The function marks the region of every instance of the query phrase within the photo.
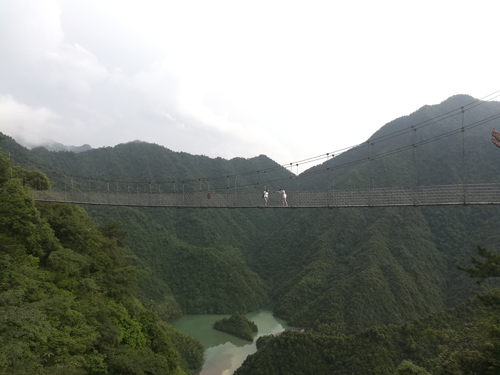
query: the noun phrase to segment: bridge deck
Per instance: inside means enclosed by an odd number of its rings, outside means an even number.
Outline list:
[[[460,205],[500,205],[500,184],[462,184],[456,185],[422,186],[410,188],[397,187],[365,189],[313,191],[287,191],[288,206],[295,208],[327,208],[362,207],[419,206]],[[98,205],[157,207],[188,208],[251,208],[264,207],[264,202],[260,193],[221,192],[157,193],[100,192],[94,191],[78,192],[48,190],[50,191],[33,191],[33,197],[37,201]],[[271,194],[267,206],[273,208],[282,207],[281,194]]]

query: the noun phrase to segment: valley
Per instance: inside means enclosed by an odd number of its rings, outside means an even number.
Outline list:
[[[142,371],[126,361],[127,353],[138,359],[142,349],[158,360],[158,373],[186,374],[202,369],[201,349],[225,344],[204,344],[205,338],[189,333],[192,317],[239,313],[270,323],[270,328],[259,333],[258,345],[245,352],[246,360],[233,347],[218,351],[222,359],[232,350],[240,368],[224,364],[224,374],[297,374],[318,373],[395,374],[405,359],[431,374],[458,374],[470,364],[457,343],[466,339],[477,344],[484,355],[473,359],[476,366],[497,366],[498,336],[491,328],[499,318],[494,276],[479,284],[456,266],[469,267],[479,245],[496,254],[499,250],[500,206],[260,209],[256,208],[207,209],[54,204],[31,201],[25,187],[39,187],[44,179],[25,170],[41,171],[54,185],[63,186],[75,175],[106,181],[191,181],[185,189],[198,189],[200,177],[237,176],[241,190],[261,192],[263,183],[273,191],[298,189],[294,173],[263,155],[248,159],[238,158],[227,160],[177,153],[155,144],[136,142],[75,153],[67,151],[52,152],[42,148],[27,150],[5,134],[0,144],[2,159],[1,167],[0,232],[6,245],[0,248],[4,265],[2,298],[9,303],[0,304],[0,312],[14,316],[17,308],[37,311],[46,327],[53,327],[47,305],[62,297],[86,325],[96,324],[94,340],[62,356],[52,329],[35,337],[50,337],[54,345],[35,351],[17,341],[9,335],[6,323],[0,322],[0,340],[21,355],[0,361],[0,374],[19,374],[22,361],[32,361],[37,369],[48,367],[42,360],[44,353],[57,353],[51,369],[62,363],[75,374],[98,373],[99,366],[116,375],[126,368],[132,375]],[[500,102],[487,102],[465,112],[467,131],[461,133],[462,115],[433,121],[441,115],[468,105],[475,100],[467,95],[456,95],[435,106],[426,106],[409,115],[392,121],[370,136],[368,141],[304,171],[300,176],[300,190],[360,189],[500,182],[500,151],[489,141],[493,123],[480,121],[500,111]],[[313,328],[305,333],[287,332],[277,337],[264,336],[288,325]],[[109,300],[99,313],[82,308],[97,298],[97,292]],[[38,286],[33,296],[20,286],[25,277]],[[227,178],[211,182],[211,189],[227,187]],[[263,178],[254,171],[273,170],[273,177]],[[205,365],[220,361],[205,351]],[[473,297],[479,293],[487,296],[485,304]],[[166,339],[154,338],[155,326]],[[98,325],[100,316],[106,316],[106,327]],[[261,309],[272,301],[273,311]],[[19,325],[31,327],[28,317]],[[493,350],[481,345],[488,340]],[[32,281],[26,267],[34,270]],[[92,357],[94,351],[108,356]],[[98,254],[109,254],[110,261]],[[86,189],[84,183],[73,188]],[[13,294],[25,296],[17,301]]]

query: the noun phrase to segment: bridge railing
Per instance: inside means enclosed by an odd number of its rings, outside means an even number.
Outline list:
[[[472,204],[470,205],[500,204],[500,184],[468,184],[460,185],[421,186],[411,188],[395,187],[364,189],[344,189],[340,190],[288,192],[287,197],[288,206],[297,208],[346,207],[374,207],[407,206],[452,205]],[[139,193],[88,191],[84,192],[74,191],[41,191],[33,190],[33,196],[35,200],[42,201],[99,205],[164,207],[223,208],[240,208],[264,207],[264,201],[260,193],[216,192],[162,193]],[[282,199],[280,194],[271,193],[268,202],[268,207],[282,207]]]

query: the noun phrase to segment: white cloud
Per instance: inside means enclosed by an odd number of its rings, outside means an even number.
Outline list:
[[[50,89],[55,89],[61,87],[67,87],[73,93],[80,95],[88,95],[96,84],[103,81],[109,74],[104,66],[100,64],[94,55],[77,44],[73,46],[65,44],[61,44],[57,50],[51,51],[47,51],[41,63],[47,70],[44,77],[47,85]]]
[[[0,96],[0,118],[2,119],[0,131],[7,135],[11,136],[19,142],[31,144],[37,144],[45,138],[45,134],[56,132],[60,130],[55,123],[60,117],[59,115],[46,108],[34,108],[18,102],[10,96]]]
[[[69,144],[90,143],[94,148],[138,139],[158,143],[174,150],[221,157],[268,155],[282,164],[331,151],[362,142],[387,122],[410,113],[423,105],[439,103],[451,95],[463,93],[481,97],[499,89],[490,77],[495,77],[500,58],[494,48],[496,2],[480,1],[474,3],[422,1],[416,5],[386,0],[379,2],[294,2],[174,1],[144,0],[140,2],[98,1],[6,0],[0,3],[0,93],[34,110],[43,108],[60,117],[44,122],[45,136]]]
[[[5,57],[37,61],[47,51],[55,50],[62,43],[64,36],[61,26],[60,17],[60,2],[56,0],[31,1],[27,0],[12,1],[3,1],[0,7],[0,44]]]
[[[38,91],[50,92],[51,97],[59,92],[60,99],[68,101],[67,95],[88,95],[93,87],[109,75],[105,67],[100,63],[95,55],[78,44],[67,44],[64,39],[64,33],[60,19],[61,11],[59,1],[47,1],[7,1],[0,9],[2,25],[0,27],[0,41],[5,59],[2,75],[10,75],[18,78],[17,84],[25,85],[27,89],[33,88]]]

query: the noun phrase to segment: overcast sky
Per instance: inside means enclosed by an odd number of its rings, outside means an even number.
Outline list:
[[[139,140],[162,145],[172,150],[229,159],[238,156],[247,158],[264,154],[281,163],[291,162],[361,143],[387,122],[409,114],[426,104],[438,104],[454,94],[467,94],[480,98],[500,89],[499,17],[500,1],[383,1],[294,1],[142,0],[138,1],[108,0],[63,1],[41,0],[0,0],[0,130],[21,142],[35,142],[45,137],[67,145],[89,144],[94,148]]]

